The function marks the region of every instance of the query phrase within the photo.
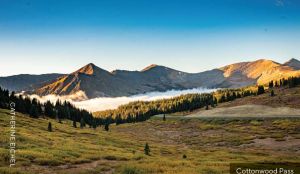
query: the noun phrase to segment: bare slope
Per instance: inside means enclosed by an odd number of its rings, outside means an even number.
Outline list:
[[[194,113],[190,115],[187,116],[190,117],[216,117],[214,116],[221,117],[272,117],[279,117],[296,116],[300,117],[300,109],[291,108],[287,107],[276,107],[274,108],[269,106],[263,105],[256,105],[249,104],[245,105],[229,107],[222,107],[209,110],[202,110],[196,113]]]

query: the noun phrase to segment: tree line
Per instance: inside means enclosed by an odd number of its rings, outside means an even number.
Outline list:
[[[83,127],[87,124],[91,127],[99,126],[102,120],[97,119],[89,112],[83,109],[79,109],[74,106],[70,102],[57,100],[55,104],[48,101],[44,103],[39,102],[38,100],[34,98],[32,99],[27,96],[17,95],[13,92],[10,93],[8,90],[2,89],[0,86],[0,108],[9,109],[11,102],[15,103],[15,110],[20,113],[27,114],[33,118],[37,118],[45,116],[50,118],[57,119],[60,123],[64,119],[68,119],[73,121],[73,125],[76,125],[77,122],[79,122],[81,127]]]
[[[277,81],[275,81],[271,80],[268,85],[270,87],[268,88],[279,87],[283,87],[288,86],[286,87],[292,88],[297,86],[300,85],[300,77],[288,77],[290,78],[285,79],[287,78],[283,78]]]
[[[96,112],[93,114],[83,109],[79,109],[77,108],[69,102],[65,101],[64,102],[57,100],[55,104],[48,101],[44,103],[40,103],[37,99],[32,99],[28,97],[20,95],[17,95],[13,92],[11,93],[7,90],[0,88],[0,108],[9,109],[9,103],[12,102],[16,103],[15,110],[22,113],[27,114],[34,118],[38,118],[42,116],[48,116],[46,117],[57,119],[59,122],[64,119],[68,119],[73,121],[73,126],[77,128],[77,122],[79,122],[81,127],[85,127],[86,124],[94,128],[104,125],[105,130],[109,130],[109,125],[113,123],[119,124],[145,121],[154,115],[161,114],[166,114],[185,111],[191,111],[200,108],[205,108],[214,107],[218,104],[253,95],[259,95],[265,93],[265,87],[262,85],[258,85],[256,89],[241,88],[235,89],[222,89],[215,92],[202,94],[188,94],[168,99],[163,99],[152,101],[136,101],[120,106],[116,109]],[[291,88],[300,85],[300,77],[292,77],[285,79],[281,79],[277,81],[270,81],[268,88],[287,86]]]
[[[247,89],[222,89],[217,91],[213,94],[216,96],[218,96],[217,98],[218,103],[220,103],[232,101],[236,99],[245,97],[254,95],[258,95],[262,93],[257,91],[260,91],[258,90],[256,91]],[[258,86],[258,89],[262,89],[261,88],[261,86]]]
[[[60,122],[64,119],[73,120],[73,127],[77,127],[77,122],[80,122],[80,127],[84,127],[86,124],[94,128],[103,125],[105,130],[109,130],[109,125],[113,123],[119,124],[145,121],[154,115],[160,114],[164,114],[183,111],[191,111],[198,108],[204,107],[209,105],[213,106],[217,104],[216,98],[214,98],[212,94],[189,94],[176,97],[169,99],[164,99],[153,101],[137,101],[121,106],[117,109],[113,110],[102,111],[95,113],[96,116],[83,109],[79,109],[67,101],[61,102],[63,101],[57,100],[54,104],[49,101],[43,103],[34,98],[32,99],[27,96],[17,95],[13,92],[0,88],[0,108],[9,109],[10,102],[14,102],[16,111],[28,115],[33,118],[37,118],[45,116],[51,118],[56,119]]]
[[[246,96],[260,95],[265,93],[265,87],[269,87],[270,90],[271,88],[271,96],[274,96],[274,92],[272,89],[272,88],[277,87],[287,87],[292,88],[297,86],[300,85],[300,77],[291,77],[287,78],[283,78],[279,80],[271,80],[268,84],[264,85],[258,85],[256,89],[239,88],[237,89],[222,89],[215,92],[214,91],[214,95],[217,99],[218,103],[220,103],[232,101],[239,98],[248,97]]]
[[[144,121],[150,118],[151,116],[159,114],[167,114],[176,112],[187,111],[191,111],[199,108],[206,107],[209,105],[214,107],[217,103],[216,98],[214,98],[212,94],[206,94],[188,94],[175,97],[168,99],[163,99],[152,101],[137,101],[126,104],[120,106],[116,109],[96,112],[93,114],[98,118],[109,118],[117,124],[136,122]]]

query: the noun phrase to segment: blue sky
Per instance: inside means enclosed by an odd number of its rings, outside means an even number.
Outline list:
[[[163,65],[187,72],[198,72],[241,61],[249,61],[263,58],[272,59],[279,62],[283,62],[293,57],[300,58],[300,0],[294,0],[171,0],[97,0],[93,1],[63,0],[0,0],[0,76],[24,73],[37,74],[53,72],[69,73],[86,64],[92,62],[102,68],[109,70],[119,69],[132,70],[140,70],[151,63]]]

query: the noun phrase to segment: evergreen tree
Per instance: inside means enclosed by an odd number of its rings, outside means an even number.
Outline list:
[[[269,88],[273,88],[274,85],[273,81],[270,81],[269,84]]]
[[[163,116],[163,121],[166,121],[166,117],[164,113]]]
[[[104,129],[106,130],[104,131],[109,131],[109,123],[106,123]]]
[[[83,118],[81,118],[80,123],[80,128],[84,128],[85,126],[85,122]]]
[[[39,115],[38,112],[37,106],[33,105],[30,106],[30,111],[29,112],[30,116],[34,118],[38,118]]]
[[[76,128],[77,128],[77,124],[75,120],[73,120],[73,127]]]
[[[92,124],[92,128],[95,129],[97,128],[97,125],[95,120],[93,120]]]
[[[146,143],[144,149],[145,156],[146,155],[150,155],[150,148],[148,144],[149,143]]]
[[[274,90],[272,88],[270,96],[272,97],[275,96]]]
[[[50,121],[48,124],[48,131],[51,132],[52,132],[52,125]]]
[[[214,106],[216,107],[218,105],[218,101],[216,97],[214,97]]]
[[[223,93],[220,99],[221,104],[222,102],[226,102],[226,98],[224,94]]]
[[[259,85],[257,91],[257,95],[259,95],[265,93],[264,87],[265,86]]]
[[[116,125],[118,125],[122,123],[122,120],[120,115],[117,115],[116,119],[115,117],[116,123]]]

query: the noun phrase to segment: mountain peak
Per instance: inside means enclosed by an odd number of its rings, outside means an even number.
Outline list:
[[[100,68],[95,65],[96,64],[90,63],[86,65],[81,68],[74,73],[81,73],[89,75],[93,75],[95,72],[95,70],[100,69]]]
[[[295,58],[292,58],[288,61],[286,62],[300,62],[299,60]]]
[[[253,62],[256,63],[273,63],[278,64],[278,63],[272,60],[266,59],[259,59]]]
[[[300,61],[294,58],[291,59],[283,64],[284,65],[291,67],[296,70],[300,70]]]
[[[96,67],[96,65],[92,63],[90,63],[85,66],[91,66]]]
[[[158,67],[160,66],[156,64],[152,64],[148,66],[143,69],[142,72],[147,71],[154,68]]]

